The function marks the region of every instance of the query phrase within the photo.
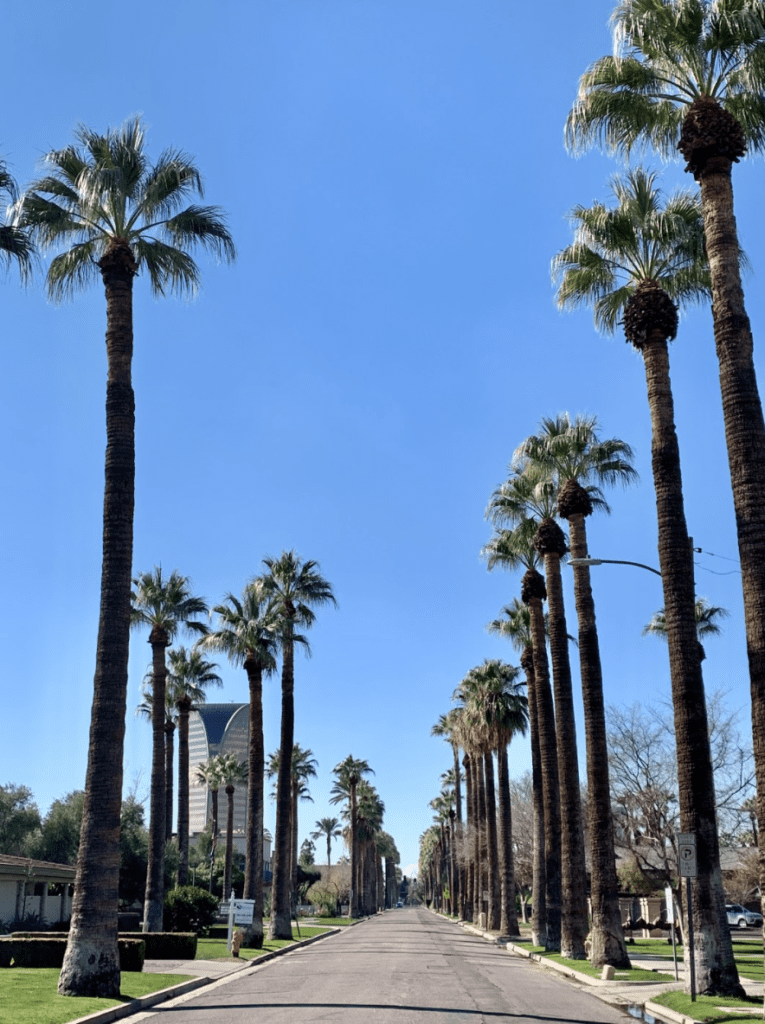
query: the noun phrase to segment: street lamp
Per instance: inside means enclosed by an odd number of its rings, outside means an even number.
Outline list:
[[[567,564],[574,566],[586,566],[606,564],[625,564],[640,567],[661,576],[661,572],[653,568],[642,563],[638,563],[633,561],[621,560],[604,559],[585,557],[587,558],[570,558]]]

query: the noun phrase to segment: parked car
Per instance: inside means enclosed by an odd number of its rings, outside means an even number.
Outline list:
[[[753,927],[762,927],[763,923],[763,918],[761,914],[747,909],[741,905],[736,904],[726,905],[727,920],[729,927],[736,927],[740,928]]]

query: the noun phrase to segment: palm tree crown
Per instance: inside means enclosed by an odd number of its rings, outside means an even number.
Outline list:
[[[152,166],[144,153],[145,129],[138,117],[100,135],[82,124],[74,131],[78,145],[50,152],[44,159],[51,172],[33,182],[16,205],[16,221],[45,249],[61,244],[71,247],[51,260],[46,284],[51,298],[58,301],[98,281],[100,259],[117,243],[129,246],[137,270],[146,269],[154,295],[164,295],[166,291],[193,294],[199,286],[199,269],[187,251],[199,245],[230,263],[235,257],[235,248],[220,207],[193,204],[184,205],[190,197],[205,195],[201,175],[189,156],[178,149],[166,149]]]
[[[197,621],[197,617],[207,613],[207,605],[204,599],[191,594],[191,579],[174,570],[166,578],[159,565],[151,571],[139,573],[133,580],[134,590],[132,594],[131,625],[135,628],[141,625],[149,626],[153,632],[157,630],[165,633],[167,643],[171,642],[181,628],[204,635],[208,629],[204,623]]]
[[[15,259],[22,281],[26,282],[31,277],[32,265],[35,254],[35,248],[27,232],[13,224],[0,224],[0,264],[5,263],[8,268]],[[17,186],[4,161],[0,160],[0,206],[5,205],[5,200],[15,201],[17,197]]]
[[[765,143],[765,2],[757,0],[621,0],[611,16],[615,53],[595,61],[581,77],[579,95],[566,123],[566,143],[573,151],[581,151],[594,141],[610,151],[628,155],[635,144],[649,144],[667,158],[675,158],[684,118],[695,100],[712,98],[739,123],[743,134],[729,154],[735,160],[744,153],[744,146],[761,151]]]
[[[676,192],[663,204],[655,173],[637,167],[611,179],[609,186],[617,205],[610,207],[599,201],[589,208],[577,205],[569,215],[575,230],[574,242],[555,256],[552,266],[553,277],[559,282],[557,301],[560,308],[569,309],[592,304],[596,328],[606,334],[613,333],[626,304],[642,283],[658,283],[673,302],[694,303],[709,298],[709,273],[704,251],[701,205],[698,198],[685,191]],[[675,338],[676,322],[666,337]]]

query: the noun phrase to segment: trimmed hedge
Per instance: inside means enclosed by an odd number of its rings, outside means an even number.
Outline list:
[[[0,938],[0,968],[10,967],[13,951],[12,946],[13,940],[9,937]]]
[[[196,957],[197,947],[197,935],[193,932],[137,932],[135,933],[122,933],[120,937],[134,939],[138,937],[146,941],[146,959],[187,959],[192,960]]]
[[[58,968],[62,966],[67,943],[67,937],[35,934],[31,936],[15,932],[11,939],[11,946],[14,966],[28,968]],[[118,937],[118,946],[121,972],[142,972],[145,958],[145,942],[137,937],[124,938]]]

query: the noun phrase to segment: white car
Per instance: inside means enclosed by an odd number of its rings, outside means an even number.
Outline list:
[[[726,905],[727,922],[730,927],[737,927],[741,929],[748,927],[762,927],[763,923],[763,916],[759,913],[750,911],[741,905],[736,904]]]

